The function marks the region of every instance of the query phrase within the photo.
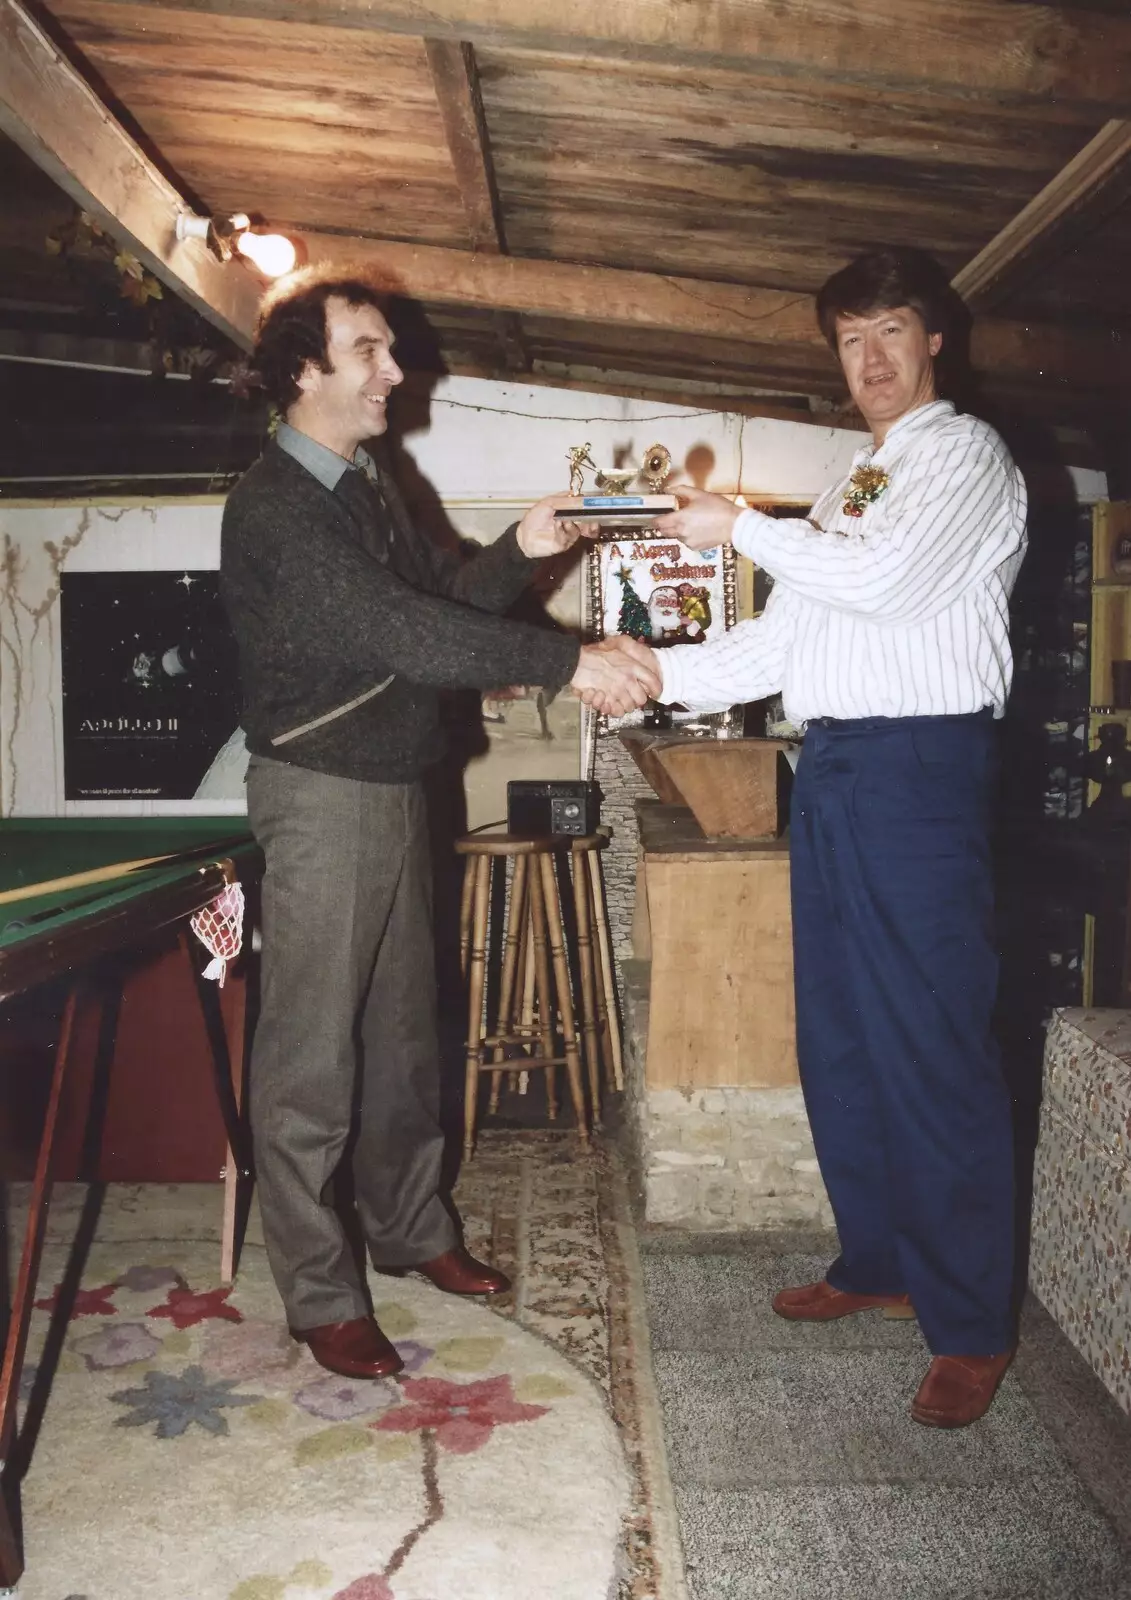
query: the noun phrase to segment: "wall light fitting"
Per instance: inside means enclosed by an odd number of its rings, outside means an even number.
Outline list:
[[[266,277],[277,278],[293,270],[297,260],[297,251],[293,241],[282,234],[256,232],[247,213],[234,213],[227,217],[215,218],[181,211],[176,220],[176,236],[178,240],[201,239],[221,262],[231,260],[234,251],[249,260]]]

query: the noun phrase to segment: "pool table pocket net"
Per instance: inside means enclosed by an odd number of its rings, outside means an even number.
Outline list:
[[[242,933],[244,910],[244,893],[240,882],[231,882],[216,899],[193,915],[190,924],[194,933],[213,958],[203,972],[205,977],[217,981],[222,988],[225,980],[227,963],[238,955],[242,947]]]

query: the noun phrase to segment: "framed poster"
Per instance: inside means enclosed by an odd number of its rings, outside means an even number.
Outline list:
[[[192,800],[208,793],[206,776],[237,737],[240,711],[236,647],[220,600],[217,571],[63,572],[60,581],[60,623],[62,670],[64,791],[66,800]]]

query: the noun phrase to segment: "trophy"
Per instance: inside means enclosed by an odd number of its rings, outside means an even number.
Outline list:
[[[590,454],[590,444],[569,448],[570,476],[569,493],[580,500],[579,507],[556,511],[555,517],[560,520],[582,521],[615,528],[647,527],[659,516],[679,508],[676,495],[661,492],[673,466],[670,452],[662,445],[652,445],[646,450],[640,467],[603,467],[594,462]],[[585,492],[583,470],[586,466],[595,472],[594,493]],[[649,493],[629,493],[629,487],[637,478],[643,478]]]

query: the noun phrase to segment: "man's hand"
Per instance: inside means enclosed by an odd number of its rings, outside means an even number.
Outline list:
[[[578,497],[560,494],[545,497],[529,509],[518,525],[516,535],[520,548],[528,558],[539,559],[560,553],[572,547],[580,536],[592,537],[596,531],[594,524],[555,519],[554,512],[578,507]]]
[[[653,652],[640,642],[625,636],[616,635],[582,648],[578,665],[571,683],[574,690],[586,705],[603,714],[622,716],[641,706],[662,690],[662,677]]]
[[[676,539],[692,549],[703,550],[730,542],[734,525],[742,510],[729,498],[678,484],[671,491],[679,499],[679,509],[657,517],[653,530],[662,537]]]

